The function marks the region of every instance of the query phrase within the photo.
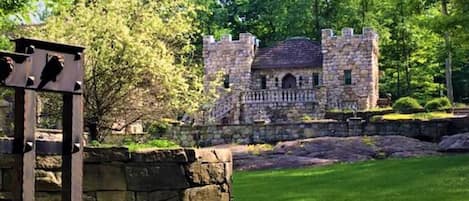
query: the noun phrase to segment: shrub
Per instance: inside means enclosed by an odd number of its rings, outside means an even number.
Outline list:
[[[428,111],[438,111],[447,109],[451,108],[451,104],[449,99],[446,97],[442,97],[440,98],[436,98],[430,101],[425,104],[425,110]]]
[[[398,99],[393,105],[393,110],[396,112],[406,114],[415,112],[421,109],[422,109],[422,107],[418,102],[416,99],[409,97],[405,97]]]
[[[383,115],[375,115],[370,118],[370,122],[377,122],[382,120],[383,119]]]
[[[303,115],[302,119],[301,117],[302,122],[310,122],[316,119],[314,119],[314,118],[306,114],[304,115]]]
[[[153,122],[148,126],[147,131],[150,134],[154,136],[159,136],[165,133],[168,129],[170,125],[168,122],[163,120],[164,121],[159,121]]]
[[[469,106],[463,103],[455,103],[454,107],[457,108],[464,108],[469,107]]]

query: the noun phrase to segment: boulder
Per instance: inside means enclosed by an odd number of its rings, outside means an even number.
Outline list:
[[[444,136],[439,144],[439,151],[444,152],[469,152],[469,133],[462,133],[464,134],[460,134],[449,136]]]
[[[183,192],[183,201],[207,201],[211,200],[224,201],[229,201],[230,199],[229,194],[227,193],[223,193],[220,188],[219,186],[213,185],[208,185],[210,186],[199,187],[187,189]]]
[[[307,166],[315,166],[326,165],[338,162],[352,162],[377,159],[382,159],[390,157],[396,158],[415,157],[433,155],[438,155],[438,145],[434,143],[426,142],[411,138],[402,136],[356,136],[352,137],[320,137],[308,139],[289,141],[277,143],[272,150],[253,153],[249,153],[249,147],[241,145],[231,145],[234,161],[234,168],[238,170],[266,169],[277,168],[287,168]]]

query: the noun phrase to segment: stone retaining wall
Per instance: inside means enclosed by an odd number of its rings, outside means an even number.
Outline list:
[[[353,112],[333,112],[327,111],[325,114],[324,119],[331,119],[339,121],[345,121],[350,118],[355,117],[353,116],[359,117],[365,120],[366,121],[370,121],[374,116],[381,115],[389,114],[395,112],[391,109],[387,109],[389,110],[371,111],[359,111],[354,114]]]
[[[232,158],[230,150],[202,150],[188,149],[166,150],[153,150],[131,153],[125,148],[86,148],[84,154],[84,201],[229,201],[231,194]],[[60,156],[52,156],[44,157],[38,156],[36,171],[36,201],[60,201],[61,176],[60,169],[61,161]],[[0,159],[0,174],[2,178],[0,182],[0,200],[8,199],[10,195],[13,172],[12,168],[13,156],[2,155]]]
[[[264,143],[275,143],[281,141],[285,141],[308,138],[329,136],[338,137],[360,136],[367,135],[400,135],[430,141],[437,141],[443,136],[463,132],[468,129],[469,122],[469,118],[425,121],[396,121],[366,122],[359,118],[356,119],[352,118],[345,122],[333,121],[321,121],[305,123],[275,124],[226,125],[200,126],[184,126],[171,128],[164,137],[174,140],[184,146],[209,146],[234,143],[239,144]]]

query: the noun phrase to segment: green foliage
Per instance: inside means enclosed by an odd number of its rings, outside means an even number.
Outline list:
[[[377,122],[383,119],[383,115],[375,115],[370,118],[370,122]]]
[[[469,102],[469,18],[466,0],[459,0],[449,1],[450,16],[441,16],[441,1],[401,0],[344,0],[338,1],[294,0],[290,1],[280,0],[239,0],[221,1],[197,0],[208,9],[201,13],[201,29],[204,34],[215,34],[218,38],[221,33],[231,33],[236,35],[241,32],[249,32],[255,34],[261,41],[261,46],[269,46],[289,37],[298,36],[305,36],[320,41],[320,29],[331,28],[338,34],[343,27],[353,27],[356,33],[360,33],[363,27],[373,27],[380,34],[380,69],[383,73],[381,77],[380,89],[383,94],[391,93],[396,101],[400,97],[411,96],[425,102],[445,90],[444,85],[434,82],[434,77],[444,77],[445,71],[444,67],[446,50],[443,38],[445,31],[449,31],[452,38],[452,43],[454,74],[454,85],[459,87],[455,88],[455,97],[458,102]]]
[[[202,91],[202,80],[194,70],[199,66],[191,60],[194,48],[191,42],[194,34],[198,33],[195,20],[197,6],[192,1],[180,0],[147,1],[133,0],[115,1],[111,0],[101,1],[76,1],[72,7],[66,7],[55,16],[48,17],[43,26],[33,27],[25,30],[25,35],[38,38],[86,46],[85,72],[85,112],[86,122],[93,122],[97,124],[99,135],[105,135],[113,129],[121,130],[112,126],[114,122],[123,122],[124,126],[141,119],[149,121],[153,121],[166,117],[176,118],[186,112],[191,113],[197,110],[201,102],[205,100]]]
[[[100,142],[96,140],[94,140],[90,142],[89,145],[89,146],[94,147],[99,147],[100,146]]]
[[[435,111],[439,111],[451,108],[452,106],[449,99],[446,97],[439,97],[441,98],[436,98],[426,103],[424,107],[426,111],[430,111],[428,112]]]
[[[469,192],[466,190],[469,183],[465,176],[469,169],[469,161],[466,154],[458,156],[430,157],[407,159],[379,160],[350,164],[346,163],[322,167],[253,171],[239,171],[234,173],[234,180],[233,193],[236,200],[249,201],[339,201],[351,200],[356,201],[424,201],[447,201],[464,200],[469,196]]]
[[[179,147],[179,145],[172,141],[161,139],[156,139],[144,143],[140,143],[132,142],[124,145],[129,148],[130,151],[135,151],[143,149],[156,148],[164,149],[177,148]]]
[[[309,115],[306,114],[302,116],[301,120],[304,122],[309,122],[315,120],[314,118]]]
[[[153,122],[148,126],[147,131],[148,133],[154,136],[157,136],[165,133],[170,126],[170,122],[164,119],[160,121],[157,121]]]
[[[469,106],[467,104],[461,103],[455,103],[454,107],[457,108],[466,108]]]
[[[157,139],[151,140],[147,142],[136,142],[129,138],[127,138],[123,140],[123,144],[121,145],[110,144],[102,143],[96,140],[92,140],[88,145],[88,146],[93,147],[99,147],[104,148],[109,147],[122,146],[126,147],[131,151],[137,151],[143,149],[155,148],[160,149],[164,149],[179,148],[179,145],[172,141],[163,139]]]
[[[376,142],[375,141],[372,137],[368,136],[364,136],[362,139],[362,142],[367,145],[372,147],[376,146]]]
[[[416,99],[409,97],[404,97],[399,99],[393,104],[393,106],[392,107],[394,111],[399,113],[406,114],[415,112],[417,110],[422,109],[422,107]]]

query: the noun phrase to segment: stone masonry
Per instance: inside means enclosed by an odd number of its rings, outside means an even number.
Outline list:
[[[352,28],[344,28],[341,36],[334,36],[332,30],[328,29],[323,30],[321,43],[313,41],[303,37],[290,38],[271,47],[262,48],[258,47],[258,41],[254,35],[247,33],[239,34],[239,40],[232,40],[231,35],[223,36],[220,41],[215,41],[214,36],[205,36],[203,53],[205,70],[204,84],[206,89],[215,87],[222,97],[214,104],[206,115],[204,123],[227,124],[250,124],[258,121],[280,123],[296,122],[303,117],[323,118],[327,110],[334,109],[349,109],[366,110],[376,107],[378,98],[378,85],[379,79],[378,58],[379,54],[378,41],[378,35],[369,28],[364,28],[362,35],[354,35]],[[214,86],[214,82],[220,75],[224,77],[224,86]]]
[[[379,97],[379,92],[378,85],[379,79],[378,58],[379,54],[378,43],[378,35],[370,29],[365,28],[362,35],[354,35],[352,28],[345,28],[342,32],[342,36],[333,36],[332,30],[326,29],[322,31],[322,52],[324,57],[323,66],[324,86],[326,86],[328,94],[327,96],[328,108],[332,108],[355,107],[360,110],[364,110],[376,107],[377,101]],[[349,86],[344,84],[344,74],[345,70],[351,70],[352,82]]]
[[[256,37],[248,33],[239,34],[239,40],[233,41],[231,36],[229,35],[222,37],[221,41],[216,42],[213,36],[205,36],[203,40],[204,46],[203,52],[205,71],[204,81],[206,89],[210,87],[210,83],[216,79],[221,74],[224,76],[229,76],[229,80],[230,90],[228,91],[219,92],[228,99],[226,103],[220,103],[223,104],[229,104],[232,109],[226,114],[230,116],[233,123],[239,123],[239,110],[240,106],[239,99],[241,92],[248,90],[250,85],[251,75],[251,65],[254,57],[256,46]]]
[[[232,157],[230,150],[216,149],[184,149],[162,150],[146,150],[135,152],[129,152],[127,148],[85,148],[84,156],[83,201],[229,201],[231,196]],[[36,167],[36,201],[61,201],[61,196],[61,160],[60,156],[37,156]],[[13,155],[0,155],[0,200],[11,200],[11,181],[14,176],[12,168],[14,161]]]
[[[469,122],[469,117],[445,119],[439,119],[427,121],[412,120],[390,121],[383,121],[369,122],[362,119],[352,117],[346,121],[324,120],[308,122],[291,123],[275,124],[276,123],[266,124],[222,125],[181,126],[172,127],[162,137],[176,141],[183,146],[210,146],[226,144],[260,144],[265,143],[274,144],[278,142],[320,137],[341,137],[364,136],[388,136],[392,135],[409,137],[427,141],[438,141],[442,136],[460,133],[469,132],[468,126]]]

